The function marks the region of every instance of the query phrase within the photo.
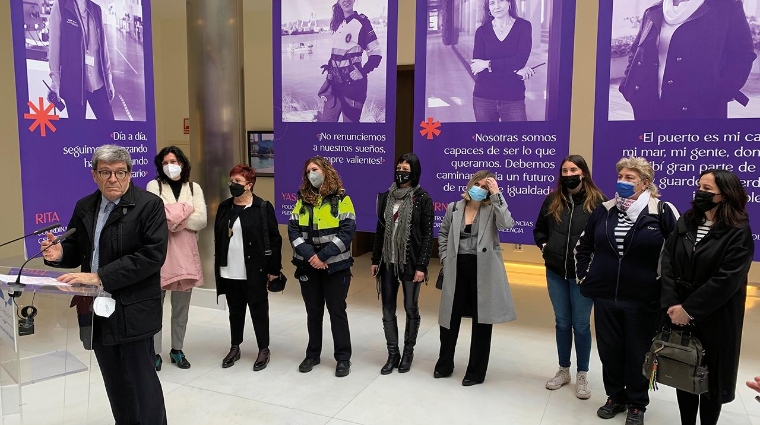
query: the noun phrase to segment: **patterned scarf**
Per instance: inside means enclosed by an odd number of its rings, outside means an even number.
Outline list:
[[[385,224],[383,257],[383,261],[389,269],[392,263],[395,267],[395,272],[397,277],[402,278],[406,263],[407,257],[407,243],[409,239],[411,227],[413,207],[413,197],[416,187],[398,188],[394,182],[389,190],[389,194],[386,203],[384,214]],[[397,201],[401,201],[398,211],[394,214],[394,206]],[[397,221],[398,225],[394,225]]]

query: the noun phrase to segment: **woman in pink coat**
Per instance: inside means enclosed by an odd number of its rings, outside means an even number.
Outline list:
[[[171,291],[171,346],[170,357],[172,362],[182,369],[187,369],[191,366],[183,351],[183,343],[186,331],[192,288],[203,285],[201,265],[197,242],[197,233],[207,226],[207,212],[203,192],[200,186],[189,179],[191,168],[190,162],[179,147],[170,146],[161,150],[154,159],[158,177],[148,183],[146,190],[160,196],[164,203],[170,233],[166,260],[161,270],[162,304],[167,290]],[[161,371],[162,332],[158,332],[154,338],[156,357],[156,370]]]

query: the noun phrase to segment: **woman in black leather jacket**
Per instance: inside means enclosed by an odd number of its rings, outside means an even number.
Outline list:
[[[534,229],[534,240],[542,251],[545,262],[548,290],[555,314],[556,336],[559,361],[559,369],[553,378],[546,382],[546,389],[555,390],[571,381],[570,369],[573,334],[575,337],[577,372],[575,393],[579,399],[587,399],[591,396],[586,375],[589,368],[591,345],[590,317],[593,301],[582,296],[576,281],[573,250],[593,210],[606,199],[594,183],[588,165],[581,155],[570,155],[561,162],[556,190],[547,196],[543,204]]]
[[[427,192],[418,185],[421,172],[420,159],[413,153],[406,153],[398,159],[393,183],[389,190],[378,195],[377,210],[378,216],[372,260],[371,273],[379,278],[379,292],[382,296],[383,324],[388,351],[388,360],[381,370],[381,374],[389,374],[397,367],[400,373],[409,372],[413,358],[413,352],[421,320],[418,307],[419,294],[421,283],[427,278],[427,269],[432,250],[434,213],[432,200]],[[399,285],[403,288],[406,323],[403,358],[400,354],[398,342],[398,329],[396,315],[396,302]]]

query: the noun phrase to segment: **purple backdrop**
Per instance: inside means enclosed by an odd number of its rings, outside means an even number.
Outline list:
[[[554,0],[551,11],[542,15],[540,10],[522,10],[517,14],[531,23],[533,44],[526,66],[537,66],[535,75],[526,82],[526,109],[528,121],[516,122],[475,122],[472,103],[474,82],[469,65],[473,55],[474,35],[484,15],[483,2],[468,2],[457,0],[430,5],[428,0],[417,0],[415,79],[415,123],[421,123],[414,135],[414,149],[421,159],[423,172],[420,184],[432,194],[436,213],[436,235],[448,203],[459,199],[472,173],[486,168],[494,172],[516,222],[515,227],[501,234],[501,242],[533,244],[532,230],[543,200],[557,186],[558,162],[568,155],[575,11],[575,0]],[[423,123],[440,123],[438,135],[423,134]]]
[[[85,112],[86,119],[67,118],[74,100],[63,99],[68,106],[61,113],[53,109],[45,113],[50,104],[46,98],[51,81],[48,51],[51,38],[51,19],[57,9],[16,0],[11,0],[11,21],[13,42],[19,134],[24,229],[25,234],[58,221],[62,226],[53,232],[59,234],[65,231],[76,201],[97,189],[90,171],[90,161],[94,148],[104,144],[114,143],[126,147],[133,156],[133,183],[143,188],[155,173],[152,162],[156,152],[155,120],[151,25],[149,0],[143,0],[141,8],[126,0],[112,2],[108,8],[101,8],[102,30],[109,49],[103,53],[109,56],[115,98],[109,104],[102,103],[98,112],[110,109],[115,120],[96,119],[90,107]],[[45,126],[44,137],[40,127],[30,129],[36,119],[27,115],[59,115],[49,121],[55,129]],[[27,238],[25,248],[27,256],[37,253],[42,236]],[[61,30],[61,56],[72,55],[71,51],[64,49],[71,32]],[[65,17],[59,27],[77,28],[74,21]],[[90,2],[93,17],[101,1]],[[34,109],[43,109],[41,114],[36,113]]]
[[[652,163],[655,171],[655,180],[664,200],[671,202],[683,213],[689,208],[701,171],[710,168],[725,168],[737,174],[744,184],[749,198],[747,207],[754,233],[755,247],[755,261],[760,260],[760,250],[758,245],[760,226],[760,162],[756,161],[760,154],[760,120],[751,118],[737,119],[661,119],[635,120],[630,106],[618,91],[628,60],[626,53],[630,48],[620,49],[620,45],[629,46],[632,36],[624,31],[636,31],[638,27],[631,27],[631,20],[622,15],[642,16],[645,10],[627,11],[613,11],[613,2],[601,1],[600,6],[597,54],[596,95],[593,171],[595,181],[608,197],[614,196],[617,173],[614,164],[622,157],[631,155],[645,157]],[[735,102],[729,102],[728,117],[760,115],[756,109],[760,101],[750,88],[759,78],[753,74],[743,88],[745,92],[749,87],[750,102],[746,109]],[[692,59],[679,57],[678,61]],[[620,7],[629,7],[621,2]]]
[[[329,158],[339,173],[356,210],[357,218],[357,230],[374,232],[376,221],[375,205],[377,193],[386,190],[393,181],[393,166],[394,158],[398,0],[381,0],[357,4],[357,12],[365,15],[370,21],[377,37],[382,57],[379,67],[367,75],[367,97],[359,123],[316,122],[321,105],[317,94],[325,81],[321,66],[328,63],[332,51],[333,35],[329,28],[334,0],[301,0],[284,2],[277,0],[273,4],[274,98],[274,120],[275,142],[278,152],[275,174],[275,204],[279,223],[287,223],[297,198],[297,192],[301,184],[305,161],[312,156],[319,155]],[[367,63],[367,55],[363,54],[362,63]]]

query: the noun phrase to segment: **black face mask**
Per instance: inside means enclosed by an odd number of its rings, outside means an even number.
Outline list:
[[[581,175],[573,175],[571,176],[562,176],[560,181],[563,188],[570,190],[577,188],[581,183]]]
[[[245,192],[245,186],[238,183],[233,183],[229,185],[229,188],[230,192],[233,197],[238,197],[244,194]]]
[[[411,172],[405,171],[396,171],[395,174],[395,181],[399,187],[404,184],[410,181],[411,181],[411,176],[412,178]]]
[[[701,212],[704,213],[712,209],[719,204],[713,202],[713,198],[715,194],[707,191],[697,190],[694,199],[692,203],[695,208]]]

